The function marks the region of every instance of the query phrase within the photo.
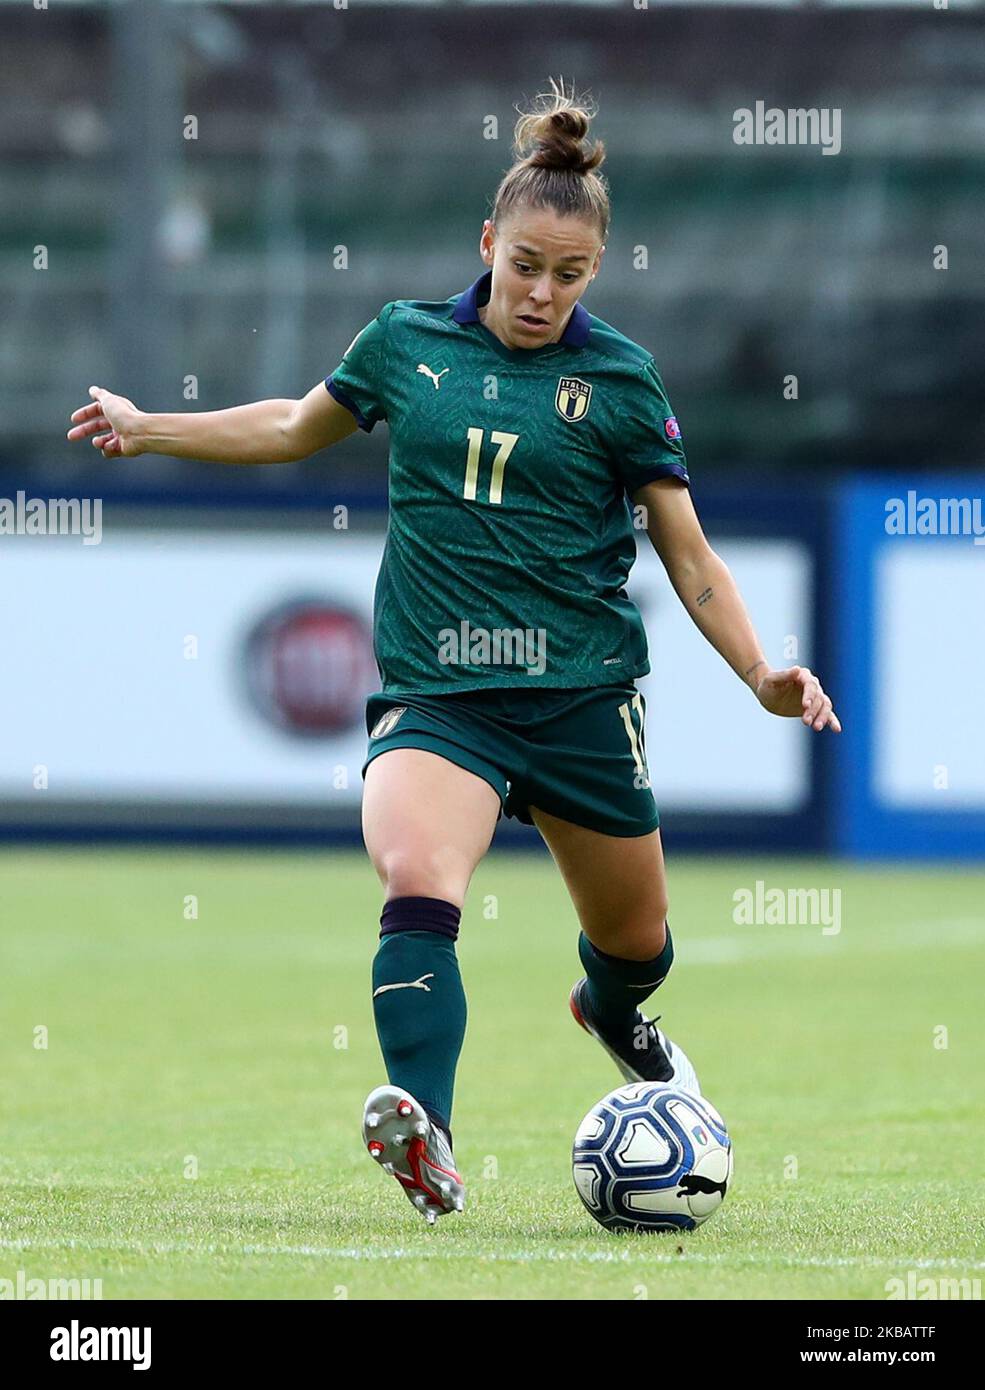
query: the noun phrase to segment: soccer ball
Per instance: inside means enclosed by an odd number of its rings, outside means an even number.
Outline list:
[[[586,1115],[575,1136],[572,1159],[574,1182],[580,1198],[593,1217],[607,1230],[668,1231],[692,1230],[709,1218],[724,1200],[732,1175],[732,1147],[723,1119],[708,1101],[672,1085],[643,1081],[622,1086],[601,1099]]]

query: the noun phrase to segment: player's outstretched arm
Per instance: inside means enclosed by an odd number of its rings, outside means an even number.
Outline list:
[[[346,437],[358,427],[352,414],[329,394],[321,382],[300,400],[269,399],[217,411],[162,414],[142,412],[128,399],[97,386],[89,387],[93,401],[72,413],[69,440],[90,439],[106,458],[134,457],[147,453],[225,463],[250,464],[296,462]]]
[[[678,479],[672,477],[649,483],[634,494],[633,503],[645,506],[648,534],[666,569],[674,589],[700,631],[757,696],[765,710],[784,717],[800,717],[804,724],[818,732],[827,727],[841,733],[841,725],[817,677],[807,668],[798,666],[777,670],[770,669],[732,574],[708,543],[695,512],[688,488]]]

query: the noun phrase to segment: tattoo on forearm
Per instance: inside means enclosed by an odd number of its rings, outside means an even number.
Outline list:
[[[697,598],[697,605],[702,606],[710,600],[713,595],[712,587],[707,587]]]
[[[767,664],[765,659],[760,659],[745,671],[744,678],[748,679],[749,676],[759,667]]]

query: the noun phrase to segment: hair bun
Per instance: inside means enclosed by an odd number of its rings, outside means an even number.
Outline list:
[[[586,142],[594,109],[588,101],[576,98],[573,91],[566,92],[562,78],[558,83],[552,77],[550,93],[538,95],[531,111],[520,114],[515,133],[515,151],[528,167],[568,171],[579,174],[586,174],[600,166],[605,156],[603,143],[595,140],[589,147]]]
[[[598,170],[604,159],[604,147],[600,141],[588,142],[589,128],[597,108],[590,98],[576,96],[572,85],[567,91],[563,80],[550,79],[550,91],[537,97],[529,110],[520,109],[515,134],[516,161],[501,180],[493,203],[492,222],[498,228],[516,209],[551,209],[560,216],[578,218],[594,224],[604,245],[611,217],[607,180]]]

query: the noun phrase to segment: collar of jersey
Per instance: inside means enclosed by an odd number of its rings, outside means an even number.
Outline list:
[[[466,290],[459,295],[452,316],[454,321],[461,324],[478,323],[491,341],[491,345],[510,356],[545,353],[562,346],[581,348],[586,345],[591,328],[591,315],[577,302],[562,335],[556,343],[545,344],[539,348],[527,349],[511,349],[482,324],[478,312],[479,307],[487,303],[491,292],[492,271],[487,271]]]

